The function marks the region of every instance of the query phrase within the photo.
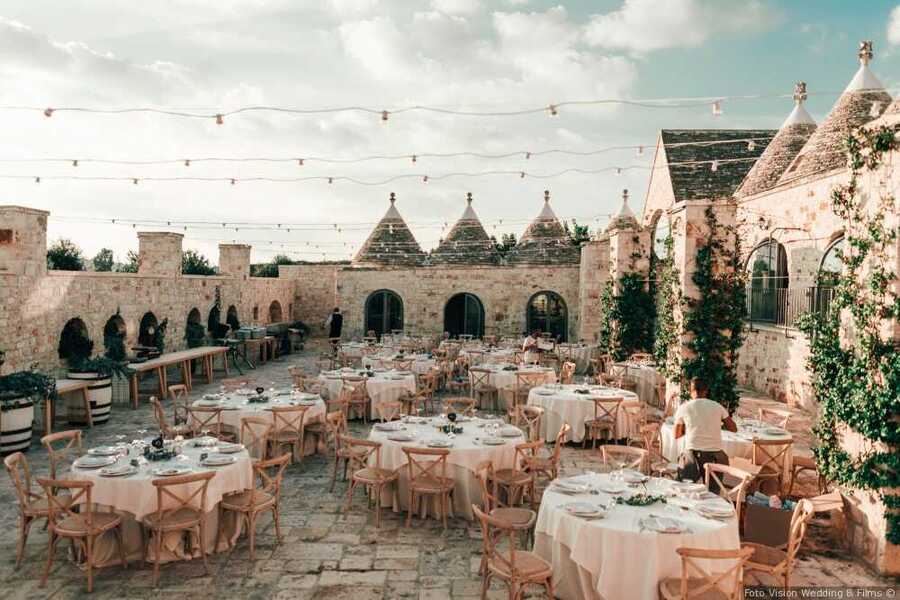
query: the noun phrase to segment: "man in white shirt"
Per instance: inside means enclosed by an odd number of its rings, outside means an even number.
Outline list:
[[[524,360],[526,364],[533,364],[539,362],[539,356],[538,341],[540,338],[540,330],[535,330],[525,337],[523,344],[523,350],[525,353]]]
[[[674,416],[676,439],[685,437],[684,450],[679,460],[678,478],[699,481],[705,477],[704,465],[709,462],[729,465],[728,455],[723,451],[721,431],[723,427],[730,431],[737,431],[736,425],[727,411],[721,404],[706,398],[709,389],[704,382],[694,378],[691,383],[691,400],[679,407]]]

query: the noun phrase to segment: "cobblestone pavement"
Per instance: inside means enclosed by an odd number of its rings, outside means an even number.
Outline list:
[[[244,537],[233,552],[210,556],[211,575],[206,575],[199,560],[163,565],[159,591],[153,588],[149,567],[133,564],[127,569],[114,567],[96,571],[93,599],[161,597],[168,598],[253,598],[353,600],[416,598],[427,600],[477,598],[481,587],[477,572],[481,549],[480,532],[470,523],[456,518],[445,534],[436,521],[415,522],[410,530],[403,527],[402,516],[385,511],[381,530],[376,530],[359,496],[351,513],[343,514],[345,486],[340,485],[330,494],[330,461],[317,455],[287,469],[281,507],[284,542],[276,546],[273,527],[265,520],[258,527],[256,562],[250,563]],[[0,598],[63,598],[86,597],[84,574],[60,552],[46,588],[38,588],[46,556],[47,536],[39,526],[32,530],[21,569],[14,571],[17,511],[11,482],[5,476],[0,479],[0,502],[7,507],[0,515]],[[797,585],[877,585],[885,583],[832,547],[825,529],[812,527],[810,537],[811,551],[805,551],[793,578]],[[154,422],[147,402],[134,412],[125,404],[116,404],[110,422],[85,432],[85,447],[117,442],[117,434],[133,440],[138,430]],[[315,372],[313,350],[279,359],[248,373],[250,378],[264,385],[290,382],[286,367],[298,363]],[[594,467],[589,452],[578,447],[566,447],[562,457],[563,473]],[[47,472],[45,453],[36,438],[27,457],[36,474]],[[490,591],[491,598],[506,598],[506,589],[498,586]],[[765,399],[749,397],[744,410],[752,410]],[[355,434],[365,436],[368,427],[356,422],[351,427]],[[194,397],[217,387],[195,385]],[[808,417],[799,416],[796,427],[808,429]],[[748,584],[758,580],[749,575]]]

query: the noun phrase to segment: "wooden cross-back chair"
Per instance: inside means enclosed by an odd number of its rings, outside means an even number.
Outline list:
[[[515,450],[515,459],[512,468],[494,470],[492,478],[493,492],[500,506],[512,506],[523,502],[526,494],[532,507],[536,508],[538,500],[535,488],[536,476],[535,472],[529,468],[539,456],[540,450],[544,448],[544,443],[541,439],[517,444]],[[505,492],[505,503],[500,500]]]
[[[604,397],[602,398],[593,398],[594,408],[594,418],[585,421],[585,435],[583,439],[583,448],[587,446],[587,441],[591,441],[592,448],[596,448],[596,442],[598,435],[604,432],[608,432],[611,439],[618,439],[618,413],[624,400],[622,397]]]
[[[284,446],[289,446],[292,450],[291,455],[301,462],[305,453],[305,436],[306,414],[310,407],[302,405],[295,406],[272,406],[268,408],[272,415],[272,428],[269,434],[269,445],[272,456],[280,456]]]
[[[209,575],[209,569],[205,544],[205,520],[207,501],[208,482],[217,474],[211,470],[188,474],[154,479],[150,482],[157,490],[157,499],[156,510],[144,519],[144,523],[151,534],[148,544],[154,544],[153,561],[153,578],[154,586],[158,586],[163,540],[166,534],[170,532],[190,533],[189,538],[192,547],[196,543],[204,565],[205,573]]]
[[[664,600],[684,600],[714,598],[720,598],[724,600],[741,600],[743,593],[743,568],[754,551],[749,548],[742,548],[717,550],[697,548],[680,547],[675,550],[681,558],[682,570],[680,578],[666,578],[659,582],[659,597]],[[707,566],[715,562],[715,571],[711,573]]]
[[[328,371],[334,368],[334,358],[331,356],[325,355],[327,356],[321,356],[316,359],[315,363],[320,373],[326,371]]]
[[[226,512],[236,513],[245,524],[250,546],[249,552],[251,561],[255,560],[255,537],[256,521],[260,513],[271,511],[275,527],[277,543],[282,541],[279,516],[280,493],[284,471],[290,459],[288,455],[253,463],[254,485],[252,489],[225,496],[219,504],[219,523],[216,536],[216,548],[218,548],[225,521],[224,517]]]
[[[783,429],[787,429],[792,415],[790,411],[779,409],[763,407],[758,408],[758,416],[759,420],[774,425]]]
[[[183,437],[192,437],[192,432],[186,421],[178,425],[170,424],[165,414],[165,409],[155,396],[150,396],[150,403],[153,408],[154,412],[160,431],[164,437],[171,439],[179,435]]]
[[[519,427],[525,427],[527,434],[528,441],[536,441],[541,439],[541,425],[544,412],[544,408],[537,406],[526,405],[522,406],[518,406],[514,424]]]
[[[307,377],[300,366],[292,366],[287,368],[292,380],[292,386],[297,389],[304,389],[307,379]]]
[[[628,445],[635,443],[640,445],[644,442],[641,433],[642,426],[647,423],[647,405],[637,400],[631,400],[627,401],[623,400],[619,407],[625,417],[627,431],[623,432],[618,432],[620,436],[625,437]]]
[[[35,520],[48,518],[49,510],[46,495],[33,490],[30,469],[25,455],[21,452],[16,452],[3,459],[6,469],[13,483],[17,500],[19,513],[18,526],[18,534],[15,569],[18,569],[23,558],[26,545],[31,526]]]
[[[574,376],[576,369],[576,363],[569,361],[565,361],[560,368],[559,379],[560,384],[570,384],[573,382]]]
[[[444,400],[444,412],[448,414],[452,412],[459,415],[474,416],[476,411],[476,402],[473,398],[461,397],[452,397]]]
[[[559,472],[559,465],[562,448],[572,427],[567,423],[563,423],[559,430],[555,440],[553,450],[549,457],[525,457],[525,465],[528,470],[536,476],[541,475],[545,476],[550,481],[557,479]]]
[[[710,491],[731,502],[735,507],[738,525],[742,524],[742,511],[748,488],[753,479],[753,475],[736,467],[714,463],[704,463],[705,473],[704,483]]]
[[[512,402],[507,408],[507,416],[510,422],[513,422],[517,413],[517,407],[526,405],[529,394],[533,388],[542,385],[546,380],[546,374],[539,371],[516,371],[514,385],[512,396]]]
[[[370,400],[366,386],[366,379],[358,376],[347,376],[342,377],[343,387],[350,387],[350,392],[347,398],[348,402],[348,416],[359,413],[361,413],[364,423],[367,423],[369,418]]]
[[[493,409],[497,404],[499,392],[498,388],[490,382],[492,371],[488,369],[480,367],[473,367],[468,370],[469,384],[469,397],[475,398],[475,400],[482,409]]]
[[[445,448],[417,448],[406,446],[401,448],[407,458],[408,492],[408,512],[406,522],[406,527],[410,526],[413,515],[420,501],[429,496],[436,496],[443,527],[446,531],[448,514],[450,507],[450,498],[456,482],[447,473],[447,461],[450,451]]]
[[[96,512],[92,499],[93,481],[84,481],[38,478],[38,482],[44,490],[47,500],[49,541],[46,565],[40,586],[45,587],[54,561],[57,545],[61,539],[69,539],[73,545],[77,544],[84,553],[88,593],[93,591],[93,558],[97,537],[113,529],[121,563],[127,568],[127,559],[125,554],[121,528],[122,516],[116,513]]]
[[[46,435],[41,438],[41,443],[46,449],[48,454],[50,479],[57,479],[58,475],[59,467],[76,458],[82,454],[82,434],[81,430],[67,430]]]
[[[368,499],[370,490],[375,502],[375,518],[376,528],[380,528],[382,493],[385,488],[399,479],[399,474],[395,471],[381,468],[380,455],[381,443],[355,438],[348,436],[341,436],[341,446],[348,451],[348,456],[351,466],[350,486],[348,486],[346,512],[350,511],[352,504],[353,492],[359,484],[366,489]],[[374,466],[369,464],[374,462]]]
[[[482,598],[486,597],[493,577],[506,582],[509,588],[508,597],[512,600],[522,599],[525,587],[533,585],[544,586],[548,598],[554,598],[553,570],[551,565],[535,553],[518,549],[517,534],[521,529],[500,518],[487,514],[476,505],[472,505],[473,511],[481,526],[483,542],[483,563]],[[503,538],[507,538],[507,545],[501,550],[498,542]]]
[[[272,420],[265,417],[253,416],[241,418],[240,437],[240,443],[244,445],[253,461],[265,460],[268,455],[268,441],[273,425]]]
[[[628,446],[610,445],[606,444],[600,446],[601,459],[604,466],[615,468],[622,468],[635,470],[646,474],[649,470],[649,452],[645,449]]]
[[[342,438],[347,435],[348,429],[348,425],[346,415],[342,410],[328,412],[325,417],[325,424],[331,444],[331,449],[334,456],[334,462],[330,487],[330,491],[333,492],[340,463],[343,462],[343,475],[345,481],[347,478],[347,473],[351,460],[354,455],[359,454],[359,451],[354,451],[344,445]]]
[[[413,363],[413,359],[395,359],[392,364],[393,369],[397,371],[412,371]]]
[[[394,401],[387,400],[375,403],[375,409],[382,422],[392,421],[400,418],[403,412],[404,404],[400,401]]]
[[[794,440],[770,439],[763,439],[755,438],[752,443],[752,463],[760,467],[760,471],[756,476],[754,484],[761,488],[771,481],[775,482],[777,494],[782,494],[785,476],[787,475],[787,460],[792,450]]]
[[[225,431],[222,420],[222,407],[190,406],[188,409],[188,426],[194,437],[200,435],[205,431],[207,434],[223,440],[231,436]]]
[[[486,514],[503,521],[516,530],[528,534],[535,523],[537,515],[533,510],[522,507],[512,507],[503,505],[497,495],[491,488],[490,482],[494,481],[495,475],[492,463],[489,459],[478,464],[475,469],[474,474],[479,484],[481,491],[482,504],[481,508]],[[486,566],[486,558],[483,554],[479,573],[483,574]]]
[[[745,569],[765,572],[773,576],[781,579],[785,591],[790,587],[790,577],[808,524],[816,511],[811,501],[804,499],[798,502],[792,514],[789,530],[789,536],[786,545],[777,548],[750,542],[744,542],[741,547],[753,550],[753,554]]]
[[[185,384],[175,384],[168,386],[168,395],[172,404],[173,412],[173,421],[176,426],[187,421],[188,395],[189,390]]]

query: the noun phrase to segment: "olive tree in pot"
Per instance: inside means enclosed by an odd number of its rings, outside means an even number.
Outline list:
[[[48,401],[56,398],[56,387],[54,378],[33,369],[32,370],[15,372],[0,377],[0,453],[7,454],[17,451],[27,451],[31,444],[32,428],[34,417],[34,404],[42,399]]]

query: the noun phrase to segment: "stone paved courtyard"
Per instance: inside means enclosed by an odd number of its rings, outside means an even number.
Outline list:
[[[328,490],[331,462],[322,456],[313,456],[287,469],[282,495],[283,544],[277,546],[268,519],[258,526],[257,559],[251,564],[244,537],[233,552],[210,556],[211,575],[206,576],[199,560],[163,565],[159,591],[153,589],[150,568],[140,565],[102,569],[96,573],[93,598],[190,598],[369,599],[416,598],[427,600],[478,598],[481,582],[477,572],[481,550],[480,533],[471,523],[456,519],[445,534],[436,521],[416,521],[410,530],[403,527],[402,515],[385,512],[381,530],[376,530],[358,494],[352,513],[344,514],[345,486],[340,484],[332,494]],[[3,579],[0,598],[69,598],[86,596],[84,575],[60,551],[46,589],[38,588],[46,556],[47,535],[38,527],[32,530],[22,568],[14,571],[17,511],[11,481],[4,475],[0,481],[0,499],[7,508],[0,515],[0,573]],[[836,548],[822,526],[813,526],[793,580],[798,585],[886,585]],[[85,447],[117,442],[119,434],[130,440],[137,436],[136,431],[154,422],[150,408],[145,401],[136,412],[123,403],[115,406],[110,423],[85,432]],[[286,367],[299,363],[313,373],[315,351],[309,349],[250,371],[248,377],[265,385],[290,382]],[[593,467],[589,452],[573,446],[563,452],[563,475]],[[41,474],[48,470],[44,452],[36,439],[27,457],[34,472]],[[808,417],[798,416],[795,434],[808,433]],[[741,410],[749,412],[766,399],[748,397]],[[368,426],[356,422],[350,425],[355,435],[366,436]],[[492,598],[506,598],[506,589],[498,586],[490,592]],[[193,397],[212,390],[210,386],[195,385]],[[57,431],[65,428],[65,423],[57,423]],[[759,581],[750,574],[748,584]]]

